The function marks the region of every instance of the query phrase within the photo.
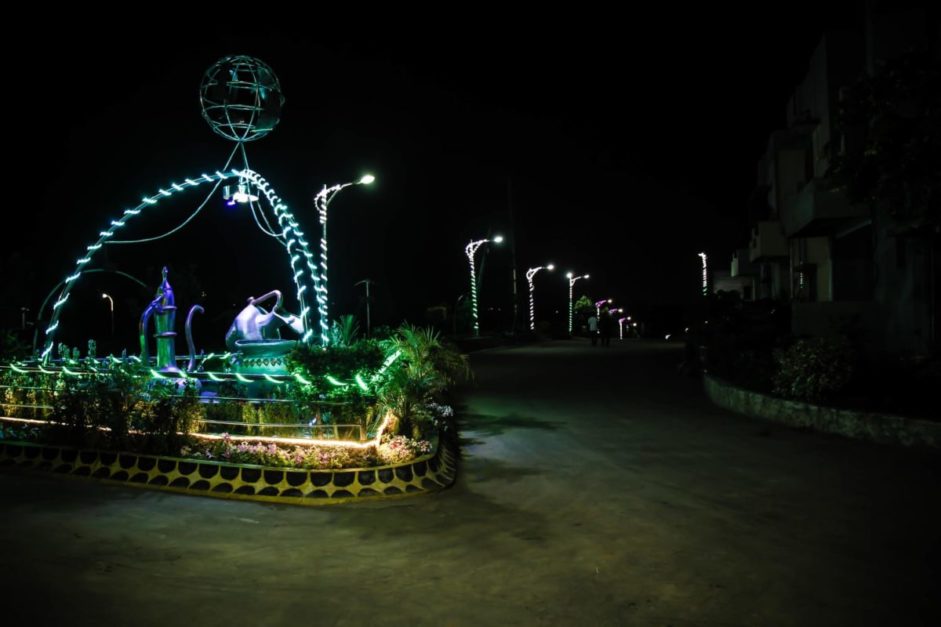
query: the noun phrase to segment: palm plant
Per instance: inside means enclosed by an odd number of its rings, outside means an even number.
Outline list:
[[[329,340],[331,346],[342,347],[348,347],[353,344],[359,332],[359,326],[354,315],[344,315],[335,320],[332,325],[329,332]]]
[[[412,431],[414,437],[434,418],[428,408],[429,403],[436,401],[450,386],[471,378],[472,374],[466,357],[442,341],[438,332],[433,329],[403,325],[388,339],[383,342],[383,347],[388,354],[399,352],[399,358],[386,374],[385,380],[379,392],[379,403],[384,410],[392,412],[398,419],[398,432]]]

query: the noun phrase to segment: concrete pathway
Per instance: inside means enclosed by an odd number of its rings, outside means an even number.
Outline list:
[[[472,356],[479,380],[464,396],[464,460],[458,485],[439,495],[370,504],[306,508],[223,501],[103,485],[93,481],[14,470],[0,471],[0,558],[5,624],[134,625],[656,625],[688,626],[763,625],[941,625],[941,465],[937,456],[790,430],[714,409],[703,396],[699,382],[674,372],[683,352],[677,345],[634,341],[603,350],[575,341],[481,352]]]

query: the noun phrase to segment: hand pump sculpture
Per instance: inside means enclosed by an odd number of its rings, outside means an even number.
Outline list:
[[[175,325],[176,309],[174,293],[167,279],[168,270],[165,266],[162,271],[162,282],[157,291],[155,298],[142,314],[139,327],[139,335],[142,361],[146,364],[149,357],[148,350],[148,330],[150,318],[155,315],[155,335],[157,346],[157,370],[163,372],[178,372],[176,365],[175,342],[176,332],[174,331]]]

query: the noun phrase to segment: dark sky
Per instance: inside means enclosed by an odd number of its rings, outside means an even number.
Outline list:
[[[547,307],[562,307],[567,292],[563,271],[591,272],[590,296],[613,296],[630,307],[690,302],[696,295],[700,249],[726,268],[733,248],[746,242],[745,205],[769,131],[783,125],[786,102],[825,26],[854,20],[846,9],[798,3],[773,11],[662,6],[576,15],[542,12],[514,18],[477,9],[474,15],[373,16],[360,22],[357,16],[189,23],[181,19],[141,19],[120,29],[86,17],[35,30],[31,49],[17,48],[8,147],[18,178],[6,212],[22,230],[5,238],[3,278],[33,309],[108,221],[160,186],[221,167],[232,145],[212,133],[200,116],[197,94],[202,73],[226,54],[253,54],[269,64],[279,77],[286,99],[281,122],[270,136],[247,145],[250,164],[272,183],[313,235],[318,232],[311,197],[322,186],[375,173],[377,185],[344,190],[331,207],[331,284],[335,313],[356,311],[359,296],[352,284],[368,275],[379,282],[375,314],[391,323],[405,316],[420,323],[425,306],[453,302],[468,283],[463,244],[491,232],[509,232],[508,203],[514,205],[518,269],[554,261],[563,272],[539,277]],[[132,251],[108,249],[108,261],[155,284],[155,267],[168,262],[186,286],[182,295],[195,299],[202,290],[216,310],[277,286],[289,292],[286,260],[243,212],[226,208],[213,201],[184,235]],[[510,277],[508,250],[494,248],[486,259],[483,306],[507,307]],[[152,235],[176,225],[203,197],[196,193],[135,224],[134,235]],[[87,291],[126,290],[127,326],[137,314],[132,286],[102,278]]]

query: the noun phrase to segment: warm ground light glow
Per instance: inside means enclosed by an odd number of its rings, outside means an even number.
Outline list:
[[[392,414],[387,412],[374,438],[363,442],[329,440],[325,439],[297,438],[289,438],[269,436],[248,436],[205,434],[192,433],[188,434],[178,433],[178,435],[189,435],[200,440],[221,440],[225,438],[235,441],[256,441],[274,443],[291,444],[303,446],[319,446],[339,448],[349,448],[364,449],[377,446],[381,443],[381,438],[392,418]],[[7,422],[37,425],[54,425],[63,424],[55,421],[32,419],[24,419],[4,416],[0,416],[0,422]],[[134,430],[129,430],[128,433],[135,434],[144,433]],[[106,427],[98,427],[103,431],[111,431]]]

